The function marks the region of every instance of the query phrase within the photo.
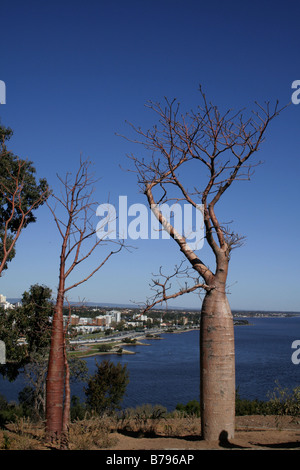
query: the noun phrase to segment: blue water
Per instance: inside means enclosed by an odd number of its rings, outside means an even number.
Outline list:
[[[286,387],[290,389],[300,385],[300,365],[293,364],[291,357],[295,350],[291,348],[292,342],[296,339],[300,339],[300,316],[295,317],[283,318],[262,318],[248,319],[251,325],[247,326],[235,326],[235,333],[236,357],[236,381],[241,397],[252,399],[258,398],[263,400],[268,398],[268,392],[273,391],[277,380],[281,387]]]
[[[98,362],[105,359],[127,365],[130,380],[123,403],[123,407],[134,407],[143,403],[160,404],[171,410],[179,403],[185,403],[193,399],[199,399],[200,378],[199,363],[199,331],[192,331],[180,334],[162,334],[162,340],[144,340],[151,346],[138,346],[130,347],[137,353],[133,355],[114,356],[110,355],[97,357]],[[300,338],[300,316],[285,318],[248,318],[250,325],[244,326],[235,326],[236,362],[236,385],[242,398],[267,400],[269,392],[273,392],[277,380],[281,387],[293,388],[300,385],[300,366],[292,363],[291,356],[294,351],[291,347],[293,341]],[[20,376],[17,381],[12,383],[0,379],[0,392],[9,400],[17,400],[19,391],[25,386],[23,380]],[[77,395],[84,399],[83,383],[71,385],[72,394]],[[96,370],[95,356],[86,359],[90,374]]]

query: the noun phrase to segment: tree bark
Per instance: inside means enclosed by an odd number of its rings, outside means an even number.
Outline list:
[[[53,318],[51,342],[46,387],[46,401],[47,405],[46,410],[46,434],[48,439],[53,442],[59,439],[62,431],[63,415],[64,387],[65,375],[64,352],[64,339],[63,316],[63,295],[59,290],[55,312]]]
[[[230,439],[234,434],[235,400],[235,365],[233,320],[225,289],[230,252],[241,243],[242,237],[221,225],[215,213],[215,206],[235,180],[249,180],[251,175],[251,158],[255,155],[264,139],[264,135],[268,125],[279,112],[277,102],[272,113],[268,102],[264,108],[258,104],[258,111],[253,111],[254,117],[245,120],[241,112],[234,114],[228,111],[221,115],[217,107],[208,102],[200,86],[203,104],[196,112],[180,114],[178,105],[167,100],[165,108],[158,103],[149,102],[148,107],[157,114],[158,124],[145,132],[139,127],[131,126],[139,138],[131,141],[142,145],[150,155],[148,160],[130,155],[138,181],[147,197],[149,205],[162,226],[177,243],[181,251],[192,267],[204,281],[202,285],[198,282],[191,288],[186,288],[173,295],[166,294],[168,280],[173,276],[165,277],[163,282],[158,281],[153,284],[162,290],[162,301],[193,291],[197,287],[205,289],[206,293],[202,306],[200,342],[202,433],[205,440]],[[186,238],[179,234],[158,208],[161,203],[185,201],[197,210],[200,199],[203,207],[205,230],[205,238],[216,259],[216,273],[211,272],[188,245]],[[209,177],[203,187],[197,187],[197,170],[194,166],[197,161],[203,168]],[[187,164],[192,164],[189,173],[182,170]],[[196,187],[190,180],[194,173],[196,180]],[[157,293],[155,299],[150,307],[158,303]],[[192,193],[187,186],[193,187]],[[177,195],[174,189],[179,191]]]
[[[235,423],[235,364],[234,331],[232,313],[224,289],[223,283],[219,283],[216,278],[215,286],[211,291],[207,292],[202,305],[200,331],[200,382],[201,404],[201,416],[202,438],[208,441],[226,440],[234,437]]]
[[[63,416],[62,431],[61,440],[61,444],[60,449],[69,449],[69,431],[70,411],[71,403],[70,396],[71,398],[70,381],[70,370],[67,358],[66,343],[64,350],[65,366],[65,394],[64,401]]]

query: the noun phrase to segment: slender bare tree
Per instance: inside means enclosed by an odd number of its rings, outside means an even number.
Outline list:
[[[216,205],[235,180],[249,180],[254,166],[260,163],[255,160],[255,155],[264,139],[267,128],[274,117],[279,114],[278,102],[271,111],[269,102],[262,106],[256,103],[256,108],[248,118],[244,117],[242,111],[237,112],[227,111],[222,115],[217,106],[208,102],[200,86],[201,104],[196,112],[181,114],[176,100],[166,102],[165,107],[158,103],[148,102],[147,107],[154,112],[158,120],[157,126],[145,131],[130,123],[136,137],[125,137],[130,141],[142,145],[146,154],[143,158],[133,155],[129,156],[134,165],[130,171],[135,171],[138,176],[138,182],[147,199],[149,206],[163,228],[175,242],[197,276],[191,285],[185,285],[176,292],[171,293],[169,282],[174,274],[183,272],[176,268],[173,275],[157,279],[154,284],[157,291],[152,301],[147,303],[146,310],[160,302],[191,292],[202,291],[205,295],[202,303],[200,333],[200,392],[202,436],[205,440],[216,440],[225,435],[229,438],[234,437],[235,421],[235,356],[233,319],[226,293],[226,283],[231,250],[242,243],[242,237],[222,225],[216,213]],[[171,220],[166,217],[161,209],[161,204],[170,201],[187,204],[196,210],[203,209],[205,239],[213,254],[216,266],[212,270],[188,244],[186,235],[178,232]]]
[[[48,203],[62,241],[60,256],[59,273],[59,278],[55,308],[52,323],[51,343],[48,367],[46,393],[46,433],[49,440],[61,441],[62,446],[67,446],[68,440],[67,432],[68,428],[70,395],[69,380],[69,371],[66,354],[66,332],[63,321],[63,307],[69,291],[87,281],[115,254],[119,252],[123,246],[122,242],[108,241],[116,244],[115,249],[107,252],[99,263],[99,256],[94,269],[88,270],[88,274],[83,274],[82,265],[95,251],[100,244],[104,245],[105,241],[97,235],[97,228],[93,225],[92,220],[96,212],[97,203],[93,201],[92,197],[95,187],[95,181],[89,171],[90,164],[89,160],[80,161],[79,168],[75,175],[67,174],[65,179],[59,178],[62,185],[62,194],[58,196],[52,193],[52,198],[58,203],[53,207]],[[70,276],[79,272],[79,279],[75,280]]]

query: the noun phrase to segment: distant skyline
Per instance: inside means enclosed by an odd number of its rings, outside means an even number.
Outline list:
[[[83,305],[86,307],[95,307],[109,309],[115,309],[113,308],[122,309],[140,309],[140,307],[136,305],[132,304],[121,304],[107,303],[87,302]],[[237,313],[254,312],[281,314],[279,313],[294,314],[300,314],[300,311],[269,310],[265,310],[261,309],[260,310],[244,309],[232,309],[232,312],[236,314]],[[152,311],[163,310],[170,310],[168,311],[177,310],[188,310],[196,312],[200,309],[197,307],[190,307],[180,306],[168,305],[168,307],[162,306],[157,305]],[[19,298],[8,298],[6,302],[11,302],[12,304],[16,303],[22,299]],[[78,304],[76,302],[72,303],[71,301],[71,305],[78,308]],[[152,310],[146,314],[149,315]]]
[[[147,129],[153,124],[153,116],[144,104],[149,100],[162,102],[165,97],[179,100],[183,111],[197,108],[200,103],[200,83],[208,99],[223,109],[253,109],[255,100],[259,103],[279,101],[279,107],[291,102],[293,81],[300,80],[298,49],[300,2],[236,1],[156,0],[140,2],[136,0],[107,2],[96,0],[27,1],[13,0],[1,6],[1,45],[0,80],[6,84],[6,101],[0,108],[0,122],[15,132],[7,147],[19,156],[33,161],[38,177],[45,177],[53,190],[59,191],[57,173],[61,176],[77,169],[80,154],[91,159],[98,182],[95,195],[100,204],[109,200],[116,204],[120,196],[127,196],[129,204],[146,202],[138,187],[135,174],[126,171],[128,164],[127,154],[144,151],[115,134],[129,135],[130,129],[125,120]],[[256,158],[265,162],[257,167],[250,182],[243,181],[235,183],[217,209],[222,221],[232,222],[235,231],[246,236],[246,245],[233,252],[229,267],[228,298],[233,310],[300,311],[299,237],[300,105],[291,103],[271,124]],[[97,303],[126,304],[145,301],[151,293],[149,286],[152,276],[161,266],[170,272],[182,259],[173,240],[135,240],[131,251],[122,251],[91,279],[71,293],[71,299]],[[9,298],[18,298],[35,283],[47,285],[56,293],[59,260],[60,242],[56,227],[48,208],[44,206],[36,212],[37,220],[23,231],[16,247],[16,256],[0,279],[0,293]],[[171,304],[188,308],[201,308],[201,297],[189,293]],[[200,256],[210,265],[211,255],[205,243]],[[91,258],[87,265],[94,266],[98,258]]]

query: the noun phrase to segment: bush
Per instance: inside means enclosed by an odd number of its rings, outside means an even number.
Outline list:
[[[134,339],[130,338],[127,338],[127,337],[123,339],[123,343],[130,344],[136,344],[137,340],[133,338]]]
[[[184,415],[193,415],[199,417],[200,417],[200,405],[199,401],[195,400],[190,400],[186,405],[180,404],[179,403],[176,407],[176,410],[180,412]]]
[[[88,382],[88,387],[84,390],[87,397],[87,406],[96,413],[102,415],[105,413],[111,413],[119,408],[121,402],[127,386],[129,382],[128,374],[126,365],[123,366],[119,363],[115,365],[112,362],[104,360],[99,365],[96,361],[97,369],[95,374],[91,376]]]
[[[121,423],[121,428],[127,431],[132,431],[136,433],[140,436],[145,436],[150,437],[156,435],[156,428],[159,423],[161,419],[165,419],[167,415],[167,409],[160,405],[143,404],[134,408],[129,408],[122,412],[119,420]]]
[[[111,350],[113,346],[110,344],[102,344],[98,346],[98,351],[101,352],[107,352],[111,351]]]
[[[20,418],[24,415],[22,407],[13,402],[9,403],[7,401],[4,396],[0,395],[0,428],[2,428],[9,422],[14,422],[19,418]]]
[[[300,388],[299,386],[295,388],[291,391],[286,388],[282,388],[278,383],[272,394],[269,395],[270,399],[269,398],[268,406],[269,414],[281,415],[298,416],[300,415]]]
[[[236,416],[253,415],[281,415],[300,416],[300,387],[297,387],[291,391],[287,389],[281,388],[278,384],[274,391],[269,396],[269,401],[242,399],[237,390],[236,395],[235,412]],[[197,400],[193,400],[184,405],[179,403],[175,409],[185,416],[195,415],[199,417],[200,415],[200,404]]]
[[[241,399],[238,395],[236,398],[235,410],[236,416],[253,415],[264,415],[268,414],[268,407],[266,402],[255,400],[257,399],[253,400]]]
[[[81,403],[79,397],[73,395],[71,399],[70,415],[71,421],[79,420],[83,420],[86,416],[87,411],[84,403]]]

